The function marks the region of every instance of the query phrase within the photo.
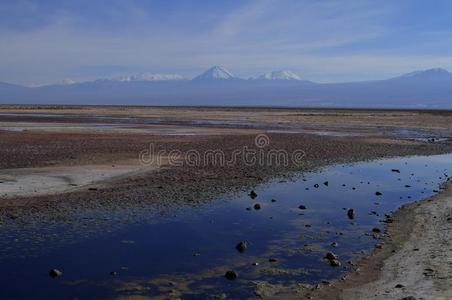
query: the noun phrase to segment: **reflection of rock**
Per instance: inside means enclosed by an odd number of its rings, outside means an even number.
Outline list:
[[[233,280],[237,279],[238,275],[235,271],[229,270],[231,271],[227,271],[225,274],[225,278],[229,280]]]

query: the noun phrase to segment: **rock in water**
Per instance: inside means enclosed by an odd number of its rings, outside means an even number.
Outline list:
[[[261,205],[258,203],[257,202],[254,206],[254,209],[257,210],[261,209]]]
[[[301,210],[305,210],[306,208],[306,206],[304,205],[299,205],[299,209]]]
[[[253,190],[249,193],[249,196],[253,199],[255,199],[257,197],[257,193]]]
[[[375,195],[380,196],[383,194],[380,192],[376,192]]]
[[[237,251],[239,251],[241,253],[245,252],[245,251],[248,247],[248,242],[246,241],[243,241],[239,242],[236,246]]]
[[[237,279],[238,275],[236,272],[229,270],[231,271],[227,271],[224,276],[225,276],[225,278],[229,280],[233,280]]]
[[[348,209],[347,214],[348,218],[350,219],[354,219],[355,215],[355,210],[353,209]]]
[[[329,260],[333,260],[336,259],[337,261],[338,257],[338,256],[332,252],[328,252],[327,254],[326,252],[325,258]]]
[[[63,274],[60,270],[56,269],[51,269],[49,272],[49,276],[53,278],[55,278],[63,275]]]
[[[396,173],[400,173],[400,170],[398,169],[392,169],[391,171]]]

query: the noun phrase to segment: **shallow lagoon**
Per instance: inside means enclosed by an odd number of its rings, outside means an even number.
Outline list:
[[[372,235],[372,227],[383,229],[382,221],[386,214],[397,209],[400,205],[433,195],[447,178],[448,171],[452,169],[452,155],[433,156],[389,159],[327,167],[316,172],[300,174],[291,180],[274,179],[255,188],[258,197],[251,199],[247,192],[223,196],[206,204],[181,206],[163,211],[143,210],[137,222],[122,222],[128,212],[113,216],[107,211],[90,212],[100,218],[105,217],[94,229],[83,223],[91,217],[82,211],[72,222],[54,222],[51,226],[37,222],[31,226],[5,224],[0,234],[0,262],[2,266],[2,287],[0,294],[1,299],[20,298],[69,298],[92,299],[136,295],[192,298],[197,299],[221,297],[243,298],[254,295],[256,283],[266,282],[280,286],[289,286],[301,283],[315,284],[321,281],[334,279],[350,269],[349,260],[355,261],[370,251],[378,241]],[[331,267],[323,258],[328,250],[338,254],[342,263],[342,267]],[[238,272],[238,278],[232,282],[223,277],[227,269]],[[52,268],[60,269],[65,274],[58,278],[49,278],[48,271]],[[237,242],[248,241],[248,249],[242,254],[235,249]],[[354,208],[357,216],[351,221],[347,216],[347,208]],[[252,208],[255,203],[261,203],[261,210]],[[300,210],[298,205],[306,205],[306,210]],[[337,247],[330,246],[332,242],[338,243]],[[83,233],[89,229],[92,234]],[[391,170],[396,168],[400,173]]]

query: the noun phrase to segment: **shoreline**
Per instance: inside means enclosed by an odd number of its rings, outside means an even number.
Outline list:
[[[329,285],[325,285],[306,296],[310,299],[410,299],[451,299],[452,276],[450,276],[452,268],[452,259],[448,255],[452,250],[451,234],[449,230],[452,226],[452,182],[448,179],[439,193],[431,197],[403,205],[387,219],[384,235],[370,254],[358,262],[353,271],[338,279]]]

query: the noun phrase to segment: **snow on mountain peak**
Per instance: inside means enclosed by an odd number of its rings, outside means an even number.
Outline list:
[[[225,80],[234,79],[235,77],[233,74],[224,68],[220,66],[214,66],[209,69],[200,75],[194,78],[194,79],[199,80]]]
[[[178,80],[183,80],[184,78],[183,76],[176,74],[167,74],[147,73],[139,73],[141,74],[137,74],[128,76],[122,76],[114,78],[111,80],[124,82],[137,81],[157,81]]]
[[[275,71],[264,74],[257,77],[256,79],[263,80],[302,80],[300,76],[293,72],[288,70],[283,70],[279,71]]]

